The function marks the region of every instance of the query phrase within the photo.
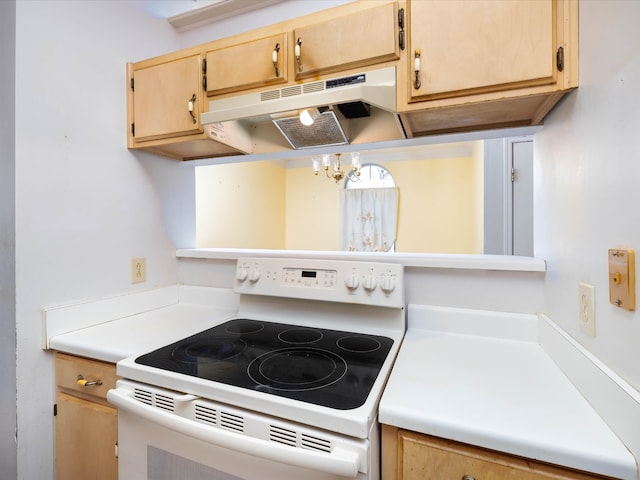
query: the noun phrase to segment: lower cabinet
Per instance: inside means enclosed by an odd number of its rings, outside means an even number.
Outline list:
[[[607,478],[543,463],[528,459],[448,440],[383,425],[382,430],[382,480],[439,480],[443,479],[460,480],[491,480],[495,479],[540,480],[548,479],[563,480],[589,480]]]
[[[106,402],[106,392],[115,386],[116,376],[115,365],[79,357],[56,353],[57,406],[56,410],[55,435],[56,480],[118,480],[117,448],[117,409]]]

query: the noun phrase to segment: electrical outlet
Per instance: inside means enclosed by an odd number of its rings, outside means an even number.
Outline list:
[[[578,305],[579,311],[579,321],[580,329],[585,333],[595,338],[595,288],[591,285],[586,284],[581,282],[578,289],[579,291]]]
[[[131,258],[130,271],[131,283],[137,283],[146,281],[146,257]]]

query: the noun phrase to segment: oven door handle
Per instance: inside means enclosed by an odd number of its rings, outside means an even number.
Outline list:
[[[209,426],[151,406],[140,402],[132,398],[130,389],[123,388],[117,388],[107,391],[107,398],[109,402],[121,409],[164,427],[199,440],[250,455],[259,457],[277,462],[351,478],[355,478],[358,474],[360,461],[358,452],[343,448],[334,448],[331,453],[318,452],[266,441],[223,430],[217,427]]]

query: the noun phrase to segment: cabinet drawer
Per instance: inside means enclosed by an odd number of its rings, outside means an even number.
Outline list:
[[[82,394],[95,396],[104,399],[109,389],[114,388],[117,377],[115,364],[57,353],[55,362],[56,382],[59,388],[64,389],[71,390]],[[83,384],[79,380],[84,380],[87,382]]]

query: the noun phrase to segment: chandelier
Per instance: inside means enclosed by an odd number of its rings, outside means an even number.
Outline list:
[[[330,154],[323,154],[321,160],[317,158],[312,158],[313,169],[314,175],[318,175],[321,169],[325,172],[326,177],[333,179],[337,183],[346,176],[352,180],[360,176],[361,165],[359,152],[351,152],[351,169],[346,173],[342,170],[341,159],[341,153],[334,154],[335,158],[332,163]]]

